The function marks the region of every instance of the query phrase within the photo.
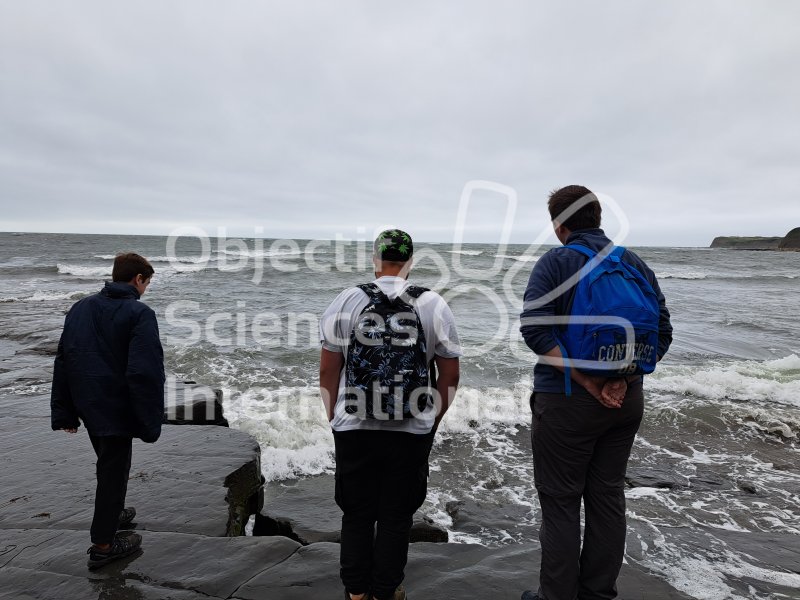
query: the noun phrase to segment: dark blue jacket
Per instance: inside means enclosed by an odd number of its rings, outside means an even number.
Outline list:
[[[561,246],[548,251],[534,265],[524,297],[524,305],[521,318],[549,316],[570,314],[575,287],[568,288],[562,294],[539,306],[534,301],[549,293],[578,272],[588,260],[582,253]],[[655,275],[642,259],[628,249],[622,256],[622,261],[635,268],[647,279],[657,294],[660,308],[658,356],[663,358],[672,341],[672,329],[669,312]],[[544,354],[558,345],[554,336],[552,325],[523,325],[520,330],[527,345],[537,354]],[[565,393],[564,373],[552,366],[538,362],[534,368],[534,392]],[[568,244],[580,244],[598,252],[612,242],[605,235],[602,229],[588,229],[572,232],[567,240]],[[573,382],[573,388],[583,391],[582,387]]]
[[[107,282],[103,290],[76,303],[67,314],[55,361],[51,397],[51,420],[53,429],[79,427],[79,418],[92,436],[127,436],[139,438],[146,442],[155,442],[160,435],[164,409],[164,383],[163,354],[156,317],[153,310],[139,301],[139,292],[127,283]]]

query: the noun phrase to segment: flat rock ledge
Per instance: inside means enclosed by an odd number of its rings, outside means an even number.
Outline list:
[[[85,531],[12,530],[4,530],[3,550],[0,559],[0,600],[57,600],[93,598],[115,600],[200,600],[261,600],[265,599],[308,600],[319,598],[339,598],[342,593],[338,573],[338,544],[321,542],[305,546],[283,537],[251,537],[217,538],[191,534],[144,532],[143,550],[138,554],[93,573],[87,571],[84,563],[86,540]],[[411,546],[405,584],[410,597],[454,599],[494,596],[504,598],[518,598],[522,590],[533,586],[539,555],[534,545],[517,545],[494,549],[475,545],[420,543]],[[625,565],[618,582],[622,598],[677,599],[688,598],[665,583],[636,568]]]
[[[253,534],[261,536],[282,535],[295,540],[304,545],[320,542],[340,542],[340,533],[341,513],[334,501],[334,476],[324,475],[289,481],[268,483],[265,490],[266,500],[264,509],[256,515]],[[417,512],[414,518],[411,534],[411,542],[430,542],[443,543],[448,541],[449,535],[446,529],[436,524],[424,514]]]
[[[248,516],[262,512],[263,493],[258,444],[245,433],[218,426],[165,425],[162,437],[155,445],[136,442],[127,502],[138,509],[136,529],[143,537],[143,551],[92,573],[85,567],[94,492],[94,454],[84,431],[76,435],[50,431],[45,396],[0,397],[0,461],[0,600],[209,600],[313,599],[342,597],[338,565],[339,545],[330,541],[313,541],[314,535],[336,535],[335,526],[324,524],[339,521],[325,482],[299,483],[278,495],[278,486],[271,486],[267,501],[274,497],[276,511],[282,512],[293,503],[292,519],[305,544],[285,536],[251,537],[242,535]],[[492,548],[474,545],[420,542],[412,544],[406,574],[406,586],[412,598],[434,597],[447,599],[494,595],[517,599],[523,589],[534,587],[540,557],[536,543]],[[625,564],[619,582],[621,597],[657,600],[689,598],[635,563]],[[326,510],[303,529],[302,522],[324,506]]]
[[[132,466],[128,489],[128,503],[137,508],[137,529],[221,536],[242,535],[249,516],[259,511],[263,504],[263,488],[258,443],[244,433],[224,427],[210,426],[166,426],[159,441],[153,445],[134,441]],[[0,457],[4,464],[0,477],[0,529],[88,530],[92,519],[95,486],[94,473],[95,457],[85,430],[73,435],[51,431],[47,420],[0,417]]]

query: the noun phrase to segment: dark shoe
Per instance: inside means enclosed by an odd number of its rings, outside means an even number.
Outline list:
[[[114,561],[131,555],[140,550],[142,537],[138,534],[134,533],[127,533],[124,535],[117,534],[109,550],[105,552],[98,550],[94,545],[87,550],[89,557],[87,564],[88,568],[92,570],[99,568]]]
[[[123,528],[131,524],[134,520],[136,516],[136,509],[133,507],[125,507],[121,512],[119,518],[119,527]]]
[[[407,600],[407,596],[404,589],[401,584],[395,591],[391,598],[387,598],[386,600]],[[377,600],[376,598],[372,600]]]
[[[529,590],[527,590],[522,593],[521,600],[543,600],[535,593]]]

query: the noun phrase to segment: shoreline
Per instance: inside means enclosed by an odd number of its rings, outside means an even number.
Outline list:
[[[152,445],[135,442],[128,500],[138,511],[136,529],[143,537],[142,552],[92,573],[84,565],[94,494],[93,454],[84,432],[73,435],[49,430],[48,395],[16,396],[6,394],[0,397],[0,453],[6,465],[1,478],[5,495],[0,500],[0,525],[5,549],[0,555],[0,598],[61,600],[86,597],[193,600],[198,598],[249,600],[267,597],[309,599],[342,593],[338,573],[338,544],[326,540],[303,544],[284,536],[242,536],[246,516],[260,512],[263,496],[258,443],[244,432],[213,425],[165,425],[161,440]],[[469,544],[418,542],[411,545],[406,583],[409,594],[456,599],[475,593],[476,589],[516,596],[534,583],[539,550],[535,543],[494,548]],[[619,585],[624,596],[658,599],[689,599],[659,578],[634,565],[624,566]]]
[[[5,542],[0,557],[0,600],[40,599],[67,600],[94,597],[117,599],[214,599],[246,600],[279,597],[306,599],[342,594],[338,573],[338,511],[323,476],[266,484],[264,509],[252,491],[261,485],[260,467],[254,467],[261,450],[253,438],[239,430],[209,425],[165,425],[163,438],[153,445],[135,444],[128,504],[139,509],[137,528],[143,537],[143,553],[90,574],[85,565],[94,488],[93,453],[84,431],[74,436],[50,430],[48,385],[55,331],[0,344],[0,379],[8,386],[34,393],[0,392],[0,455],[7,464],[0,477],[5,495],[0,498],[0,535]],[[791,597],[796,590],[785,586],[800,574],[800,554],[795,548],[796,535],[755,532],[743,534],[703,525],[680,525],[667,533],[688,541],[683,554],[674,555],[674,572],[652,567],[652,552],[660,550],[653,531],[629,524],[628,555],[619,580],[620,597],[653,599],[704,597],[694,574],[685,568],[696,547],[699,556],[707,546],[723,542],[728,551],[756,557],[754,568],[782,574],[780,581],[751,580],[760,592]],[[456,598],[474,595],[477,590],[517,599],[523,589],[534,588],[540,556],[534,533],[524,543],[499,546],[453,543],[412,543],[405,583],[411,597],[434,596]],[[470,526],[492,527],[515,515],[468,504],[459,508],[460,529]],[[257,512],[280,523],[290,521],[290,531],[277,536],[251,537],[241,535],[248,516]],[[274,490],[280,486],[294,489],[281,500]],[[229,495],[227,484],[237,480],[250,484],[232,484],[241,492]],[[650,549],[638,547],[646,539]]]

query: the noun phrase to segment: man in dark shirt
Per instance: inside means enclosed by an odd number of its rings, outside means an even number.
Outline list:
[[[154,270],[147,260],[136,254],[120,254],[115,260],[111,279],[100,292],[76,302],[67,314],[55,361],[51,397],[51,424],[53,429],[75,433],[83,421],[97,456],[96,472],[97,483],[88,566],[94,569],[136,552],[141,545],[141,536],[132,532],[118,533],[118,529],[129,525],[135,516],[135,509],[124,507],[131,462],[132,439],[136,437],[147,443],[155,442],[160,435],[164,409],[164,383],[163,354],[154,310],[137,301],[148,287]]]
[[[570,315],[579,273],[588,260],[582,253],[565,247],[549,250],[538,260],[531,274],[524,298],[525,303],[521,318],[521,332],[527,344],[539,357],[534,369],[534,388],[531,396],[534,475],[541,511],[540,538],[542,553],[538,593],[524,592],[521,600],[573,600],[577,598],[616,598],[616,582],[623,559],[626,533],[624,479],[628,458],[643,415],[643,376],[601,377],[570,368],[571,394],[567,390],[561,349],[555,336],[558,318]],[[614,245],[600,228],[601,206],[595,195],[585,187],[572,185],[555,191],[550,196],[548,206],[556,235],[562,244],[579,244],[597,252]],[[626,249],[620,260],[639,271],[650,284],[658,299],[659,309],[657,360],[664,356],[673,340],[670,316],[654,273],[636,254]],[[581,541],[580,512],[582,499],[585,513],[585,530]]]

